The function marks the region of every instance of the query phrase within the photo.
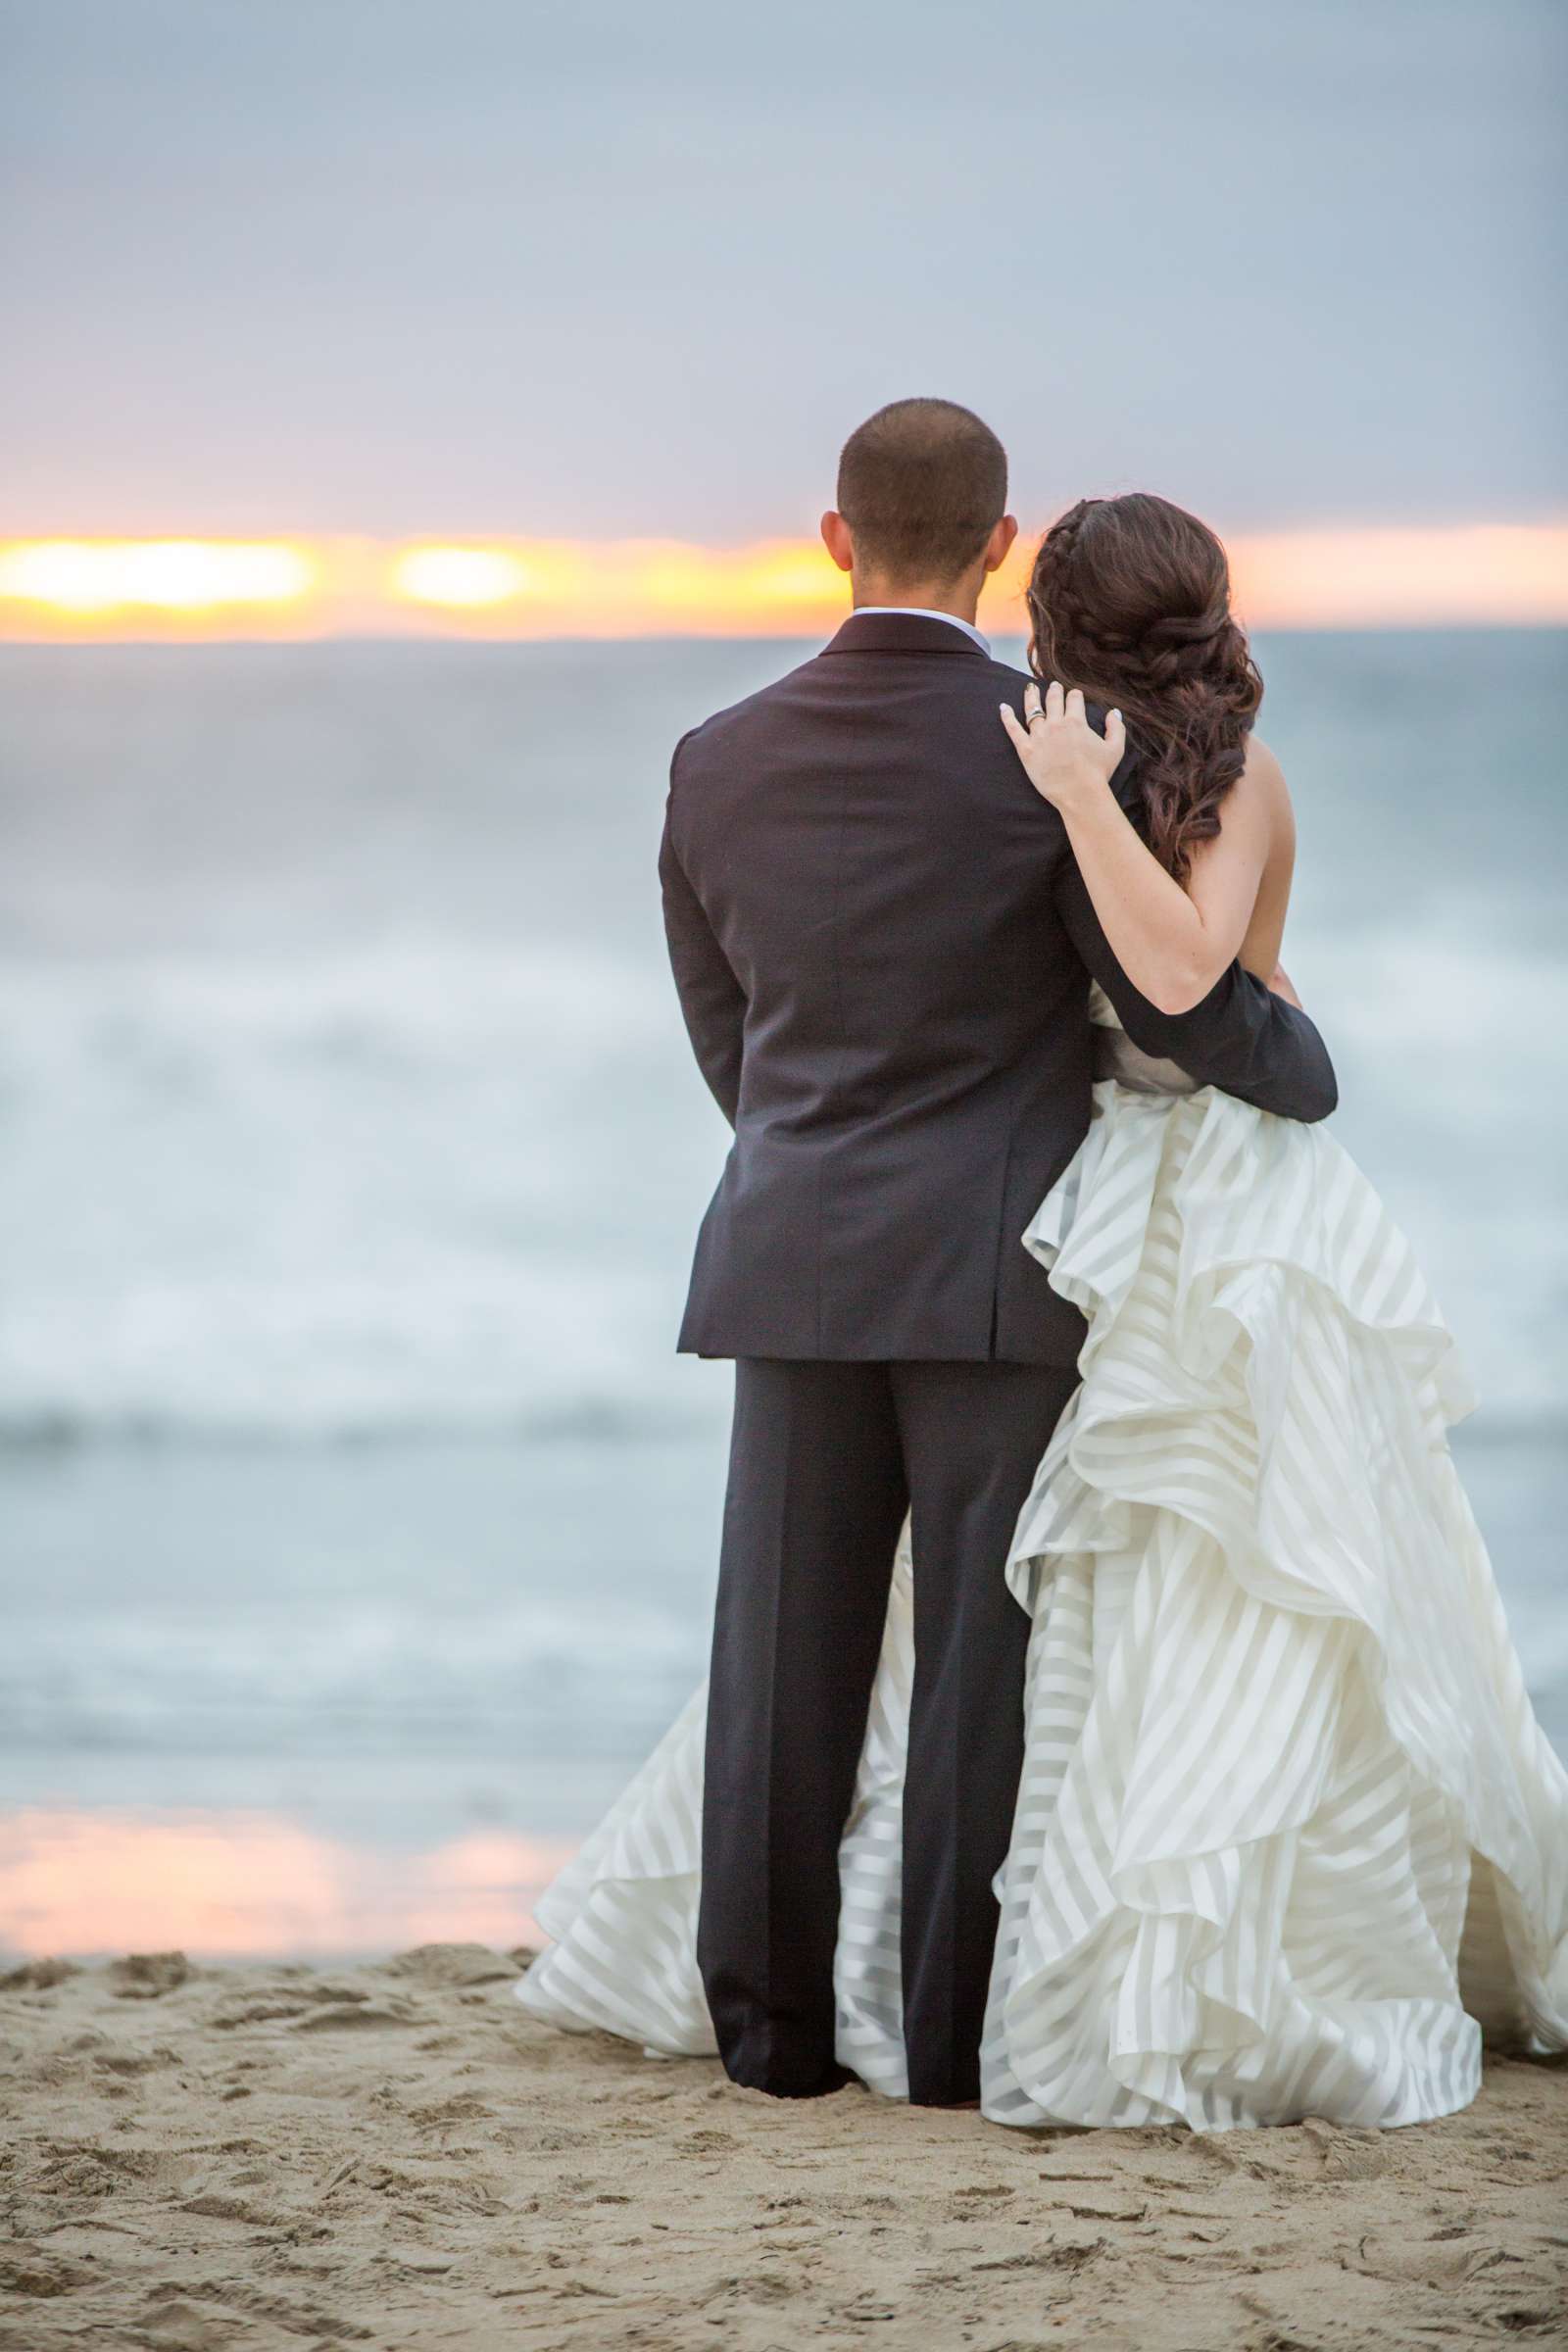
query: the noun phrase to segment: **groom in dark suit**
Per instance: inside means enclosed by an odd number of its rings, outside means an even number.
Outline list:
[[[1027,1621],[1003,1577],[1014,1522],[1075,1375],[1084,1323],[1020,1245],[1025,1226],[1085,1134],[1091,1107],[1090,975],[1100,979],[1136,1045],[1264,1109],[1309,1121],[1334,1108],[1334,1072],[1312,1023],[1236,965],[1190,1013],[1159,1013],[1127,983],[1103,940],[1057,815],[1034,791],[996,714],[1028,681],[994,660],[974,625],[979,590],[1012,545],[1004,449],[978,417],[948,402],[913,399],[880,411],[846,445],[824,538],[853,582],[855,611],[819,657],[686,735],[675,753],[660,866],[672,965],[697,1060],[736,1135],[700,1236],[680,1348],[736,1361],[735,1412],[711,1665],[698,1953],[720,2050],[732,2079],[779,2095],[815,2095],[846,2081],[833,2049],[838,1841],[851,1804],[900,1525],[912,1512],[916,1661],[904,1800],[902,1968],[910,2098],[931,2105],[972,2102],[998,1911],[991,1886],[1007,1848],[1022,1755]],[[1128,756],[1114,788],[1140,813],[1137,760]]]

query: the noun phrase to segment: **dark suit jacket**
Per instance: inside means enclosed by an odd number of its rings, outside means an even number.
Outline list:
[[[667,934],[679,998],[700,1067],[736,1135],[699,1239],[679,1348],[707,1355],[865,1360],[974,1359],[1071,1362],[1085,1326],[1020,1244],[1025,1226],[1086,1133],[1091,1106],[1090,973],[1102,983],[1136,1044],[1245,1101],[1300,1121],[1325,1117],[1337,1101],[1332,1065],[1313,1024],[1236,965],[1195,1010],[1163,1015],[1128,984],[1105,944],[1056,812],[1035,793],[997,716],[1001,699],[1020,709],[1025,676],[988,658],[957,627],[914,615],[854,615],[816,659],[686,735],[675,753],[661,861]],[[1141,809],[1131,754],[1114,780],[1124,807]]]

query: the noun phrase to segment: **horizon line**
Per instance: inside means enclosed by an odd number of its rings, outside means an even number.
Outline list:
[[[773,645],[783,649],[823,647],[851,612],[847,606],[837,622],[820,629],[724,629],[534,633],[363,628],[314,632],[245,629],[152,633],[146,630],[47,635],[0,632],[0,653],[185,650],[190,651],[377,649],[438,647],[502,651],[580,647]],[[1547,637],[1568,633],[1568,617],[1457,619],[1250,624],[1243,632],[1251,640],[1277,637],[1454,636],[1530,634]],[[1027,631],[1020,625],[991,623],[982,630],[993,648],[1027,644]]]

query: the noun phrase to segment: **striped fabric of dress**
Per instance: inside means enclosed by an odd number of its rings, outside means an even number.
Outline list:
[[[1181,2121],[1202,2132],[1300,2118],[1393,2127],[1456,2110],[1477,2093],[1483,2039],[1541,2054],[1568,2047],[1568,1778],[1534,1717],[1486,1551],[1455,1472],[1446,1431],[1472,1403],[1452,1342],[1408,1244],[1331,1133],[1276,1120],[1140,1058],[1118,1036],[1086,1142],[1023,1237],[1090,1320],[1081,1386],[1042,1463],[1004,1572],[1032,1626],[1026,1685],[1026,1757],[1009,1851],[982,2053],[982,2111],[1009,2126],[1121,2126]],[[700,1690],[537,1909],[553,1943],[516,1988],[528,2009],[568,2029],[604,2028],[660,2054],[714,2050],[695,1955],[705,1691]],[[912,1666],[912,1573],[906,1536],[898,1557],[854,1806],[842,1839],[837,1979],[839,2059],[887,2096],[906,2095],[900,2003],[899,1890],[904,1750]]]

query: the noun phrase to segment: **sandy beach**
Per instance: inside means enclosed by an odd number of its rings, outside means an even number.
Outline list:
[[[798,2344],[1017,2352],[1083,2342],[1116,2352],[1314,2352],[1568,2341],[1568,2076],[1560,2069],[1494,2058],[1475,2105],[1440,2123],[1380,2133],[1306,2120],[1298,2128],[1196,2137],[1184,2129],[1019,2135],[961,2113],[903,2109],[858,2089],[796,2105],[734,2088],[713,2061],[655,2062],[605,2036],[564,2036],[528,2019],[511,1995],[521,1956],[443,1943],[366,1967],[194,1966],[172,1953],[77,1969],[35,1960],[5,1978],[0,2341],[6,2352],[144,2346],[168,2352],[327,2352],[327,2347],[616,2347],[788,2352]]]

